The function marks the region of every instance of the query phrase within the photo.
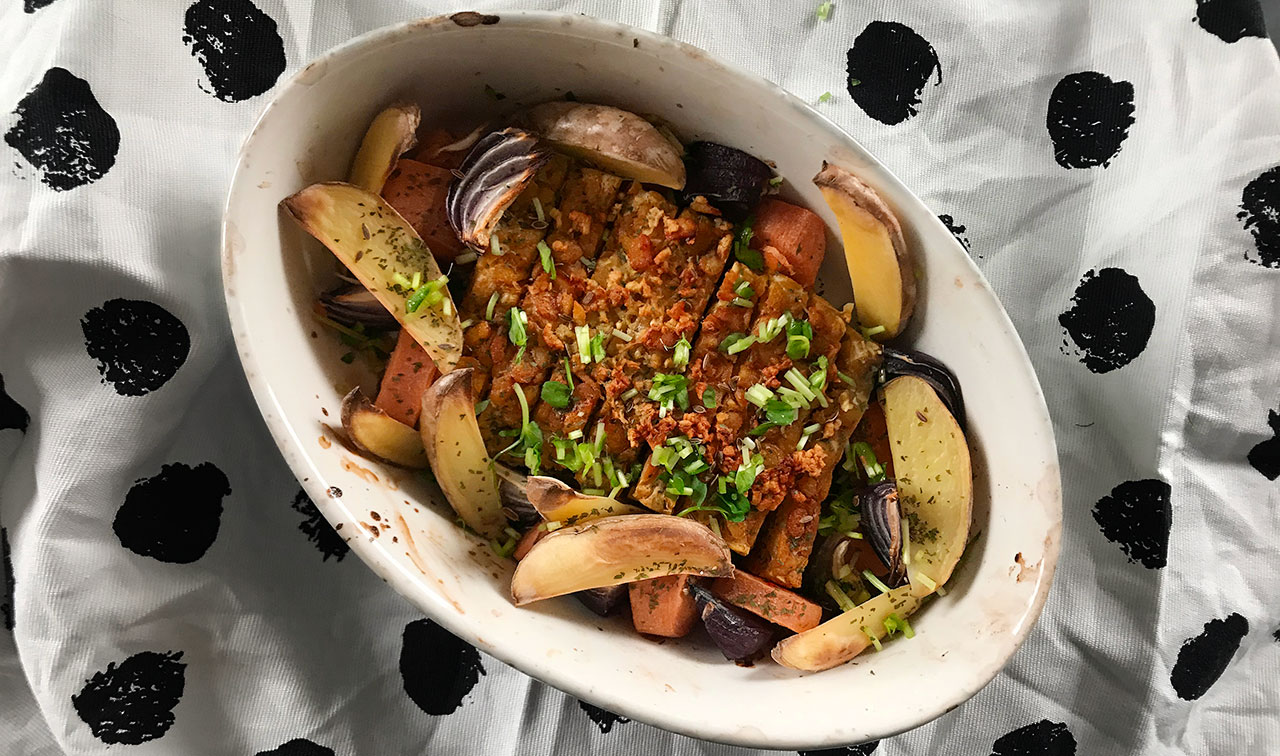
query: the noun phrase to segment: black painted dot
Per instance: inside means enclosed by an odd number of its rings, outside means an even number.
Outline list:
[[[16,585],[12,562],[7,529],[0,527],[0,573],[3,577],[2,592],[0,596],[0,619],[5,629],[10,631],[14,630],[16,609],[15,600],[15,589]]]
[[[15,429],[25,433],[28,427],[30,418],[28,412],[5,391],[4,378],[0,375],[0,430]]]
[[[5,135],[5,141],[40,172],[42,182],[57,191],[69,190],[101,179],[114,164],[120,141],[120,133],[116,122],[100,105],[86,81],[75,76],[65,69],[56,67],[46,72],[42,80],[19,103],[15,111],[16,122]]]
[[[1195,20],[1201,28],[1229,43],[1235,42],[1244,37],[1266,37],[1265,21],[1261,6],[1257,0],[1197,0],[1197,8]]]
[[[1224,619],[1214,619],[1207,622],[1199,635],[1184,641],[1179,651],[1176,663],[1171,674],[1170,681],[1179,698],[1186,700],[1196,700],[1203,696],[1225,671],[1248,631],[1248,620],[1237,613],[1233,613]]]
[[[204,70],[208,86],[202,83],[200,87],[224,102],[239,102],[264,93],[272,87],[286,67],[284,46],[275,21],[249,0],[198,0],[186,10],[183,40]]]
[[[1099,271],[1088,271],[1075,291],[1070,309],[1060,314],[1059,321],[1078,350],[1081,362],[1094,373],[1104,373],[1124,367],[1138,357],[1146,347],[1155,324],[1155,305],[1143,290],[1137,278],[1120,268],[1105,268]]]
[[[917,114],[921,93],[936,70],[941,84],[941,68],[937,54],[932,45],[908,26],[897,22],[873,21],[860,33],[847,53],[847,85],[850,96],[869,117],[886,124],[898,124]]]
[[[1277,627],[1273,634],[1273,638],[1276,642],[1280,643],[1280,627]]]
[[[181,463],[165,465],[155,477],[138,480],[129,491],[113,522],[113,529],[121,545],[140,555],[151,557],[163,562],[185,564],[199,559],[215,541],[219,529],[223,497],[231,492],[227,477],[213,464],[205,462],[193,468]]]
[[[56,0],[24,0],[24,11],[27,13],[33,13],[40,9],[52,4]]]
[[[615,724],[631,722],[628,718],[616,714],[607,710],[584,701],[579,700],[578,703],[580,707],[586,714],[589,719],[598,727],[601,733],[609,733]]]
[[[1112,489],[1110,495],[1102,497],[1093,508],[1093,517],[1108,540],[1119,545],[1131,563],[1139,562],[1148,568],[1154,569],[1166,566],[1168,542],[1171,525],[1170,485],[1160,480],[1148,479],[1124,482]]]
[[[1076,168],[1106,167],[1119,151],[1134,121],[1134,86],[1128,81],[1115,81],[1100,72],[1086,71],[1065,76],[1054,88],[1048,104],[1047,126],[1054,148],[1054,157],[1061,166],[1071,169]]]
[[[428,618],[409,622],[404,628],[399,666],[405,692],[414,703],[426,713],[434,715],[446,715],[455,712],[485,672],[478,651]]]
[[[942,214],[937,216],[952,234],[961,244],[965,249],[971,253],[971,249],[970,242],[966,236],[967,230],[966,226],[958,223],[950,214]]]
[[[1268,425],[1273,435],[1272,438],[1266,439],[1254,446],[1248,454],[1248,460],[1253,467],[1268,479],[1273,481],[1280,477],[1280,412],[1269,410],[1267,420]]]
[[[94,674],[71,700],[76,713],[89,727],[94,736],[106,744],[138,744],[162,737],[175,722],[173,711],[184,693],[186,664],[180,661],[182,652],[161,653],[146,651],[130,656],[119,664],[109,663],[105,670]]]
[[[1065,723],[1053,722],[1046,719],[1012,731],[996,740],[993,746],[992,756],[1073,756],[1076,752],[1076,740]]]
[[[113,299],[87,312],[80,322],[88,355],[99,362],[98,369],[105,383],[110,383],[121,396],[142,396],[163,386],[185,362],[191,346],[188,332],[182,321],[159,305],[143,300]]]
[[[1247,253],[1245,259],[1267,268],[1280,268],[1280,165],[1265,171],[1246,185],[1242,195],[1241,209],[1237,216],[1253,237],[1257,255],[1256,259]]]
[[[330,748],[318,744],[303,738],[296,738],[282,744],[275,749],[257,752],[256,756],[334,756],[334,751]]]
[[[799,756],[869,756],[877,750],[880,741],[870,741],[865,743],[846,746],[819,750],[803,751],[798,752]]]
[[[348,553],[350,547],[323,516],[305,491],[299,490],[292,502],[292,509],[305,517],[298,527],[323,555],[322,561],[327,561],[331,556],[337,561],[341,561]]]

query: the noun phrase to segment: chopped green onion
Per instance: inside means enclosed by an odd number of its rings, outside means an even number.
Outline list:
[[[808,401],[813,401],[816,397],[804,376],[798,372],[797,368],[792,367],[784,374],[784,378],[794,387],[795,391]]]
[[[797,451],[803,450],[807,445],[810,439],[812,434],[805,433],[799,440],[796,447]]]
[[[571,395],[570,390],[566,384],[554,380],[543,383],[541,389],[541,398],[553,407],[563,409],[569,405]]]
[[[786,347],[786,355],[793,360],[799,360],[808,356],[810,348],[810,342],[808,338],[799,335],[795,336],[788,336]]]
[[[484,412],[490,405],[490,399],[485,399],[480,401],[475,404],[475,414],[478,416]]]
[[[812,434],[817,432],[821,427],[819,423],[814,423],[804,427],[802,431],[806,434]]]
[[[728,347],[727,352],[728,354],[733,355],[744,351],[756,342],[756,335],[750,335],[738,340]]]
[[[794,422],[798,419],[798,409],[779,399],[773,398],[766,402],[763,406],[767,420],[771,424],[778,426],[783,426],[788,425]]]
[[[477,254],[473,251],[467,251],[455,258],[453,262],[457,265],[465,265],[476,261],[478,258]]]
[[[688,409],[688,378],[682,375],[657,373],[654,377],[648,396],[649,400],[658,401],[661,407],[668,410],[677,404],[682,411]]]
[[[914,632],[907,621],[896,613],[892,613],[883,620],[883,622],[887,635],[891,636],[896,633],[900,632],[905,637],[909,639],[914,637]]]
[[[545,222],[545,218],[543,208],[539,198],[535,196],[532,200],[532,202],[538,222]]]
[[[923,584],[927,579],[929,584],[931,584],[936,587],[932,589],[940,596],[947,596],[947,591],[944,586],[938,585],[921,573],[917,575]]]
[[[415,271],[411,280],[410,288],[415,290],[421,286],[422,280],[422,271]]]
[[[683,336],[675,345],[674,350],[673,363],[678,368],[685,367],[688,363],[690,358],[691,344]]]
[[[583,438],[583,431],[580,429],[575,429],[568,434],[568,439],[575,440]]]
[[[771,178],[770,177],[769,182],[770,186],[776,187],[782,184],[784,180],[782,176],[775,176]]]
[[[599,454],[603,447],[605,432],[605,425],[603,421],[597,421],[594,444],[597,454]]]
[[[490,247],[491,253],[498,257],[504,254],[496,232],[490,234]]]
[[[574,332],[580,360],[584,365],[591,363],[590,340],[590,331],[589,327],[585,325],[575,326]]]
[[[494,316],[495,307],[499,297],[498,293],[494,292],[489,299],[486,307],[485,316],[485,321],[491,321]]]
[[[848,375],[840,371],[837,371],[838,378],[847,384],[851,386],[856,385],[854,379]]]
[[[392,280],[395,285],[405,290],[411,291],[415,288],[409,278],[399,272],[394,272],[392,276]]]
[[[508,312],[508,321],[509,327],[508,334],[510,342],[514,345],[523,349],[527,344],[527,331],[525,325],[528,317],[517,307],[513,307]]]
[[[711,388],[707,388],[703,393],[703,405],[709,409],[714,409],[717,405],[717,399],[715,390]]]
[[[856,605],[843,589],[833,580],[827,580],[824,587],[827,593],[836,603],[842,612],[847,612],[856,608]]]
[[[537,249],[539,253],[543,270],[550,275],[551,280],[555,280],[556,276],[556,269],[552,252],[548,245],[543,241],[539,241],[537,245]]]
[[[542,527],[548,532],[553,532],[563,527],[563,523],[559,521],[549,521],[538,527]]]
[[[601,362],[605,359],[606,355],[603,344],[604,335],[597,333],[589,342],[589,347],[592,358],[597,364]]]
[[[518,544],[518,538],[510,538],[504,543],[500,543],[496,538],[490,540],[489,543],[492,551],[501,558],[508,558],[513,554]]]
[[[621,394],[619,398],[623,401],[627,401],[637,396],[639,392],[636,388],[632,388]]]
[[[883,593],[888,593],[891,589],[868,570],[863,570],[862,574],[865,580],[877,589]]]
[[[742,279],[735,285],[734,292],[737,297],[745,298],[749,299],[755,296],[756,293],[750,284],[746,279]]]
[[[767,343],[780,334],[790,323],[792,319],[788,312],[761,324],[759,331],[759,339],[761,343]]]
[[[886,331],[886,327],[883,325],[879,325],[872,327],[860,327],[863,336],[869,339],[870,338]]]
[[[879,638],[868,631],[865,626],[861,628],[862,632],[870,639],[877,651],[881,651],[883,647]]]
[[[745,391],[745,397],[754,404],[763,408],[768,401],[774,397],[773,392],[762,384],[755,384]]]
[[[728,352],[735,344],[745,338],[746,338],[746,334],[740,333],[731,333],[724,338],[719,345],[719,350]]]
[[[833,99],[833,95],[830,91],[825,92],[817,98],[817,103],[820,104],[827,102]]]
[[[686,465],[684,469],[687,473],[695,475],[710,469],[710,467],[703,459],[698,459]]]
[[[618,338],[625,342],[630,342],[634,339],[630,334],[615,328],[612,332],[613,335]]]
[[[736,258],[753,271],[760,272],[764,270],[764,261],[763,254],[757,250],[750,249],[749,245],[754,233],[752,227],[754,220],[754,216],[750,216],[743,223],[734,241],[734,253]]]
[[[730,303],[739,307],[748,308],[754,306],[750,299],[745,298],[741,297],[735,297]]]
[[[816,15],[819,21],[826,21],[830,17],[834,4],[831,0],[826,0],[817,6]]]
[[[567,355],[564,359],[565,371],[567,386],[571,392],[574,388],[574,382],[570,359]]]
[[[607,492],[602,488],[584,488],[582,492],[587,495],[600,496],[604,496]]]

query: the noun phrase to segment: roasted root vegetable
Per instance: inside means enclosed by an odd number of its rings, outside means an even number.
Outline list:
[[[885,621],[893,615],[904,620],[920,606],[921,597],[912,594],[911,586],[904,586],[878,595],[824,623],[802,633],[782,639],[772,651],[772,657],[781,665],[804,671],[822,671],[849,661],[888,634]]]
[[[453,260],[464,251],[465,247],[453,232],[448,222],[446,203],[448,188],[454,178],[450,169],[427,164],[409,159],[400,159],[381,192],[385,200],[401,214],[420,236],[438,260]]]
[[[350,183],[375,194],[381,192],[385,183],[392,172],[400,155],[412,148],[416,141],[416,134],[420,121],[420,111],[418,106],[410,104],[396,104],[382,111],[374,118],[365,135],[354,159],[350,174]]]
[[[438,264],[427,247],[404,219],[379,196],[351,184],[333,182],[313,185],[283,200],[281,204],[309,233],[331,250],[425,350],[442,373],[452,370],[461,357],[463,340],[460,320]]]
[[[627,586],[634,626],[639,633],[650,636],[671,638],[684,636],[691,632],[698,618],[698,606],[692,591],[691,577],[687,575],[674,575],[632,582]]]
[[[609,497],[583,494],[557,479],[543,476],[529,476],[526,491],[527,499],[545,520],[567,526],[606,516],[644,514],[646,510],[629,504],[625,504]]]
[[[738,569],[733,576],[710,581],[710,591],[725,601],[755,614],[764,619],[796,632],[802,632],[818,625],[821,621],[822,611],[820,606],[794,592]]]
[[[440,374],[427,353],[407,331],[402,329],[395,348],[389,358],[375,403],[377,407],[398,421],[412,428],[416,428],[422,405],[422,395]]]
[[[923,352],[907,351],[886,346],[883,351],[882,382],[886,382],[900,376],[914,376],[923,380],[933,388],[962,429],[967,425],[962,392],[958,379],[947,366],[937,359]]]
[[[906,327],[914,309],[916,294],[916,282],[913,256],[904,239],[899,222],[889,207],[872,188],[851,173],[835,165],[824,163],[823,169],[813,179],[838,221],[846,260],[854,292],[854,300],[860,325],[871,330],[882,328],[874,337],[883,340],[895,337]]]
[[[652,124],[634,113],[605,105],[565,102],[550,102],[530,108],[523,119],[532,131],[560,150],[622,177],[679,190],[685,186],[685,167],[678,149]]]
[[[734,220],[741,219],[750,213],[760,201],[765,187],[772,174],[772,169],[758,158],[735,148],[709,141],[700,141],[689,144],[685,160],[688,177],[683,196],[688,203],[700,196]]]
[[[776,267],[807,289],[812,288],[816,281],[818,271],[826,252],[826,227],[820,217],[808,209],[773,198],[764,198],[756,208],[753,217],[751,247],[765,252],[767,258],[776,255],[779,263],[769,267]]]
[[[709,636],[728,660],[743,665],[748,665],[766,654],[774,638],[774,628],[767,622],[753,614],[722,600],[701,586],[693,585],[691,589],[697,602],[699,615]]]
[[[398,465],[411,468],[422,468],[427,466],[427,458],[418,432],[413,427],[396,420],[370,401],[357,386],[347,394],[342,403],[341,412],[342,425],[350,441],[362,451],[374,457]]]
[[[664,576],[687,574],[711,577],[727,576],[734,571],[729,552],[722,540],[701,524],[679,517],[653,514],[607,517],[552,532],[536,544],[519,564],[512,579],[512,595],[517,606],[577,591]]]
[[[947,582],[967,543],[972,513],[972,481],[970,456],[964,435],[933,388],[921,378],[904,376],[892,380],[882,388],[881,397],[896,468],[899,502],[905,522],[903,536],[908,551],[903,558],[911,588],[917,596],[926,595]]]
[[[506,526],[506,520],[494,470],[480,433],[475,413],[470,367],[445,374],[423,393],[420,421],[421,439],[436,479],[449,503],[462,520],[476,532],[490,539],[499,537]]]

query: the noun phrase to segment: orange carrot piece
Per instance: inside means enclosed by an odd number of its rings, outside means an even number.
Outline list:
[[[816,281],[817,273],[826,251],[826,227],[821,218],[808,209],[770,197],[761,201],[756,210],[750,247],[766,251],[766,258],[783,273],[791,277],[807,289],[811,289]],[[768,253],[771,246],[777,255]]]
[[[396,346],[389,359],[375,404],[395,420],[415,428],[421,409],[422,395],[438,376],[439,372],[430,357],[406,330],[402,329]]]
[[[696,601],[689,587],[690,575],[678,575],[650,579],[629,584],[629,595],[634,626],[641,634],[664,637],[682,637],[692,630],[698,616]]]
[[[457,138],[450,133],[442,129],[434,129],[424,135],[414,149],[404,157],[419,162],[448,169],[458,168],[468,151],[466,150],[447,152],[439,152],[440,148],[455,142]]]
[[[738,569],[732,577],[714,579],[711,583],[711,591],[726,601],[795,632],[803,632],[821,623],[822,611],[819,605],[791,591]]]
[[[450,170],[408,159],[400,159],[381,191],[385,200],[409,222],[438,260],[452,260],[463,251],[463,246],[448,223],[445,202],[449,184],[454,179]]]
[[[878,461],[884,467],[886,476],[893,479],[893,461],[888,436],[886,419],[882,408],[878,402],[872,401],[853,433],[851,441],[856,442],[860,441],[865,442],[870,446]]]

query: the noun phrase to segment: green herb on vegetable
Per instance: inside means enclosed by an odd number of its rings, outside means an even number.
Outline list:
[[[562,409],[568,406],[570,402],[571,393],[569,388],[566,384],[554,380],[543,383],[540,394],[543,401],[558,409]]]

